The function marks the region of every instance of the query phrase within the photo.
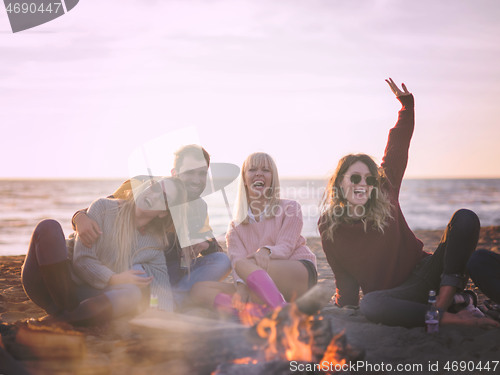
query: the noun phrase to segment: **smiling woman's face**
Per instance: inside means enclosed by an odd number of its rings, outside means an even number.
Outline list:
[[[259,199],[267,197],[272,181],[273,177],[271,167],[266,164],[268,163],[262,163],[258,165],[250,165],[246,170],[243,177],[245,185],[250,199]]]
[[[373,176],[367,165],[360,161],[357,161],[348,168],[341,182],[340,187],[342,189],[344,196],[348,202],[355,206],[365,205],[370,198],[371,193],[374,187],[369,185],[365,182],[367,177]],[[351,181],[351,175],[359,175],[361,178],[359,182],[355,183]]]

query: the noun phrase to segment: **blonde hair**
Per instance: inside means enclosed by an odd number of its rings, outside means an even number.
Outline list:
[[[246,171],[250,168],[265,166],[271,170],[272,176],[271,185],[268,190],[264,193],[268,199],[268,208],[264,214],[265,219],[273,217],[276,211],[275,207],[280,205],[280,186],[278,172],[276,164],[272,157],[269,154],[261,152],[257,152],[248,156],[243,163],[239,180],[234,221],[237,223],[248,224],[248,209],[250,202],[248,191],[248,188],[245,184],[244,178]]]
[[[335,171],[330,178],[328,183],[320,205],[320,226],[325,228],[323,231],[325,238],[333,241],[335,231],[340,224],[353,222],[359,219],[351,217],[347,214],[350,203],[346,200],[341,184],[342,180],[350,166],[359,161],[365,164],[368,168],[373,176],[377,176],[378,184],[372,190],[369,200],[364,206],[365,210],[365,214],[362,220],[364,224],[365,233],[369,226],[384,234],[384,229],[388,224],[389,220],[393,218],[392,213],[393,206],[390,201],[387,192],[380,187],[385,183],[390,183],[386,177],[383,168],[378,167],[374,160],[369,155],[363,154],[349,154],[340,159]],[[340,208],[341,215],[337,214]]]
[[[117,270],[124,271],[130,269],[131,265],[132,248],[136,246],[137,240],[135,222],[136,202],[133,195],[142,194],[147,188],[151,186],[151,181],[147,181],[136,187],[127,191],[118,208],[118,213],[115,220],[113,230],[113,242],[117,243],[118,253],[113,267]],[[146,232],[156,236],[165,248],[170,245],[168,238],[168,233],[180,232],[180,236],[186,236],[187,224],[183,222],[177,229],[174,225],[173,218],[167,206],[166,210],[168,214],[161,218],[157,217],[151,220],[144,228]],[[171,178],[176,184],[184,202],[186,201],[186,193],[182,181],[176,178]],[[184,219],[187,215],[181,215]],[[193,251],[190,248],[185,251]]]

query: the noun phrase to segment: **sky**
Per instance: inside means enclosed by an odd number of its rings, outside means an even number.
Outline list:
[[[0,9],[0,178],[118,178],[134,175],[137,154],[165,166],[158,174],[169,174],[173,150],[184,143],[200,143],[210,152],[213,161],[240,164],[249,153],[265,151],[275,157],[281,177],[327,177],[334,170],[340,157],[351,152],[365,152],[381,160],[389,129],[394,125],[400,105],[384,80],[391,76],[399,86],[403,81],[416,98],[416,124],[406,176],[419,178],[476,177],[500,177],[500,126],[496,111],[500,98],[500,1],[432,0],[406,1],[388,0],[353,1],[341,0],[246,0],[81,0],[73,10],[49,23],[13,34],[5,11]],[[149,150],[147,145],[164,145],[161,156]]]

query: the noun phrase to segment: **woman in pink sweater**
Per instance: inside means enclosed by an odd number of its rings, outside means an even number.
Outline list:
[[[237,206],[236,219],[231,222],[226,236],[228,252],[233,268],[234,284],[207,282],[197,286],[193,292],[194,299],[207,305],[212,304],[217,308],[224,309],[231,306],[232,299],[237,299],[243,303],[250,302],[263,303],[272,308],[284,305],[288,301],[301,295],[317,282],[316,257],[306,245],[306,241],[301,235],[303,223],[300,205],[295,201],[280,198],[278,172],[274,161],[267,153],[254,153],[247,157],[242,167]]]

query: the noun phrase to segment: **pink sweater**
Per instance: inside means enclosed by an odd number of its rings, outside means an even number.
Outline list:
[[[303,224],[301,208],[298,202],[291,200],[281,199],[279,206],[274,211],[276,215],[270,218],[264,219],[258,222],[245,224],[236,225],[232,222],[226,237],[228,252],[233,268],[233,274],[234,280],[241,280],[236,274],[234,268],[236,261],[246,258],[249,255],[255,253],[260,247],[268,247],[271,251],[271,259],[309,260],[316,266],[316,257],[306,245],[306,240],[301,234]]]

